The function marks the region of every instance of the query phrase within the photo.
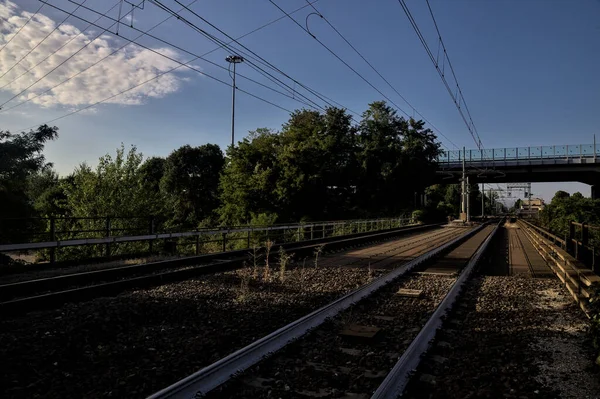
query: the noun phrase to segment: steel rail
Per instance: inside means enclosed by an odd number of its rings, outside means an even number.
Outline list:
[[[185,398],[195,398],[205,394],[292,342],[352,305],[369,296],[419,265],[444,252],[470,237],[483,228],[482,225],[428,252],[361,287],[351,292],[323,307],[285,326],[239,350],[175,383],[170,386],[151,395],[148,399]]]
[[[89,276],[95,277],[122,276],[174,266],[183,266],[209,260],[219,262],[215,263],[195,266],[189,268],[158,273],[121,280],[16,299],[0,302],[0,314],[11,314],[25,312],[30,310],[55,306],[66,302],[87,300],[100,296],[114,295],[128,289],[145,287],[163,284],[174,281],[178,281],[204,274],[233,270],[243,266],[244,261],[248,260],[248,249],[243,250],[220,253],[220,257],[229,256],[231,259],[219,260],[217,254],[194,256],[187,258],[156,262],[97,271],[87,272],[10,284],[0,286],[0,298],[5,298],[11,294],[46,286],[50,283],[64,286],[79,281],[89,281]],[[283,248],[288,252],[312,254],[313,250],[324,244],[328,250],[337,250],[353,246],[391,238],[400,235],[417,231],[426,230],[441,224],[404,227],[391,230],[356,234],[344,236],[330,237],[299,242],[274,245],[271,250],[271,256],[275,257],[279,248]]]
[[[416,369],[420,362],[423,354],[428,350],[437,331],[452,308],[457,298],[460,294],[470,275],[486,250],[492,239],[499,229],[503,221],[500,221],[472,257],[435,311],[390,372],[372,396],[371,399],[396,399],[402,394],[410,378],[412,371]]]
[[[151,262],[141,264],[115,267],[98,270],[67,274],[51,277],[35,279],[0,285],[0,301],[44,290],[64,288],[96,281],[101,281],[132,276],[137,274],[190,265],[207,264],[199,267],[205,267],[207,272],[212,272],[213,266],[205,263],[218,262],[222,270],[226,271],[224,264],[229,261],[238,263],[247,259],[248,252],[252,249],[239,250],[208,254],[194,256],[182,258]],[[412,226],[393,229],[397,234],[425,231],[437,225],[424,225],[420,226]],[[296,246],[302,247],[311,243],[308,241],[285,243],[280,245],[284,250],[292,250]],[[318,238],[312,243],[324,243],[323,238]],[[338,239],[351,237],[349,236],[337,236]],[[358,233],[368,237],[369,233]],[[379,231],[370,235],[383,233]],[[276,252],[279,246],[275,246]],[[331,240],[329,236],[326,240]]]

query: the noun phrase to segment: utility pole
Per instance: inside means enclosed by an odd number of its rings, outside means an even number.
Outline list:
[[[235,121],[235,104],[236,82],[236,64],[244,61],[243,57],[236,55],[231,55],[226,58],[226,61],[233,65],[233,69],[232,100],[232,110],[231,133],[231,142],[232,148],[234,145],[234,135],[235,127],[234,129]]]
[[[467,183],[466,174],[465,164],[466,152],[465,147],[463,147],[462,171],[461,188],[461,212],[460,219],[464,221],[468,220],[467,213],[467,209],[466,184]]]
[[[470,222],[470,192],[469,177],[466,177],[466,183],[467,187],[466,192],[467,212],[467,222]]]
[[[482,183],[481,186],[481,205],[482,209],[481,214],[482,220],[485,216],[485,203],[484,196],[485,192],[484,187],[484,183]]]

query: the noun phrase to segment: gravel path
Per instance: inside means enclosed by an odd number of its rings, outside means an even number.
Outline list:
[[[586,318],[557,279],[550,278],[534,279],[521,276],[482,276],[474,279],[469,283],[465,295],[436,339],[434,346],[423,362],[403,397],[416,398],[600,398],[600,382],[598,370],[593,368],[593,353],[586,334],[588,323]]]
[[[78,304],[69,304],[55,310],[31,313],[23,317],[0,321],[0,396],[4,398],[141,397],[160,389],[248,344],[253,341],[385,273],[375,268],[325,267],[315,268],[309,260],[305,266],[287,270],[281,282],[277,270],[272,270],[270,279],[263,279],[261,267],[255,278],[251,269],[218,274],[144,290],[133,291],[111,298],[101,298]]]

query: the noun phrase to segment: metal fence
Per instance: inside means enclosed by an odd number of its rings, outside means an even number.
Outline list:
[[[303,223],[278,224],[266,226],[226,226],[215,228],[204,228],[191,231],[171,231],[153,217],[111,217],[6,219],[0,220],[0,252],[27,251],[38,251],[42,257],[52,263],[58,260],[102,257],[107,258],[139,253],[198,254],[248,248],[263,245],[267,241],[282,243],[401,227],[414,222],[410,217],[402,216],[397,218],[326,221]]]
[[[461,162],[464,158],[465,162],[476,161],[528,160],[531,159],[560,159],[581,158],[590,158],[595,159],[600,156],[600,145],[592,144],[579,144],[575,145],[542,146],[520,147],[512,147],[491,149],[475,150],[459,150],[445,151],[436,159],[440,163],[452,163]]]
[[[530,223],[527,224],[543,236],[566,251],[576,259],[580,261],[597,274],[600,274],[600,265],[598,260],[600,245],[600,226],[594,226],[584,223],[572,222],[569,223],[569,232],[562,237],[558,235],[551,233],[545,229]]]

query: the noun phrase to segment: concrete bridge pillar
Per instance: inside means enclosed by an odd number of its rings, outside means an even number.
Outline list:
[[[600,199],[600,183],[596,184],[591,186],[591,198],[594,199]]]

